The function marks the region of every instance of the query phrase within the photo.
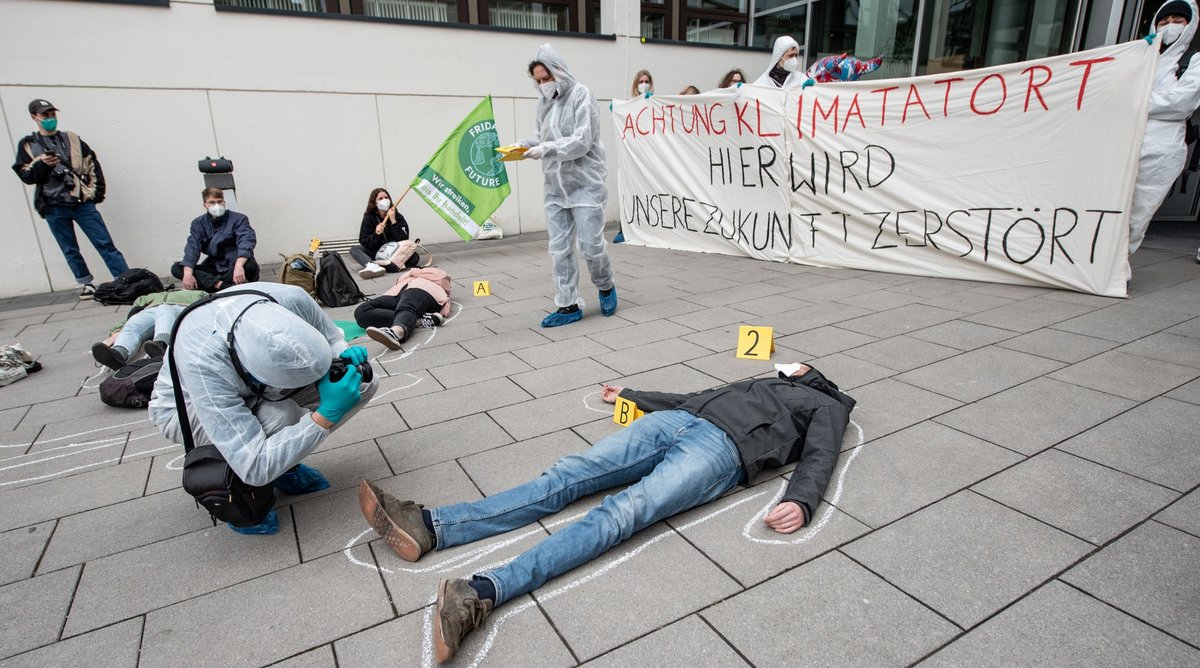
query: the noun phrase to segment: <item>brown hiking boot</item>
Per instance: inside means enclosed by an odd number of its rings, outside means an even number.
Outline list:
[[[437,600],[434,617],[433,639],[436,659],[439,663],[447,661],[454,657],[464,637],[471,631],[480,626],[492,611],[493,601],[480,598],[466,579],[442,579],[439,584]]]
[[[407,561],[414,562],[434,547],[435,538],[425,526],[421,511],[423,507],[411,501],[401,501],[383,491],[368,481],[364,480],[359,485],[358,497],[361,511],[364,517],[370,525],[385,541],[396,554]]]

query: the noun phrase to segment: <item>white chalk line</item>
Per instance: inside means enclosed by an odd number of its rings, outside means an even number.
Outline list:
[[[116,425],[108,426],[55,438],[37,441],[38,445],[49,443],[86,436],[97,432],[140,424],[144,422],[150,422],[149,418]],[[32,441],[27,443],[7,445],[0,444],[0,448],[27,448],[35,443]],[[77,444],[72,444],[64,447],[70,447]]]
[[[79,389],[97,389],[100,384],[92,385],[87,385],[90,381],[94,380],[109,370],[107,367],[101,366],[98,372],[94,375],[84,380]]]
[[[436,337],[438,331],[437,327],[426,330],[431,332],[430,336],[419,342],[416,342],[410,350],[407,350],[392,358],[383,359],[390,351],[386,350],[375,357],[371,361],[377,361],[380,365],[404,359],[411,355],[417,350],[429,343]],[[443,326],[457,317],[463,310],[461,303],[451,301],[452,306],[458,306],[457,312],[451,308],[451,315],[447,317],[443,324]],[[425,328],[420,328],[415,331],[420,331]]]
[[[164,467],[168,470],[173,470],[182,471],[183,467],[184,466],[176,464],[186,457],[186,453],[179,455],[166,463]]]
[[[597,391],[588,394],[583,397],[583,403],[584,407],[590,410],[606,414],[610,414],[614,411],[610,410],[596,408],[589,404],[588,400],[592,397],[601,395],[603,391]]]
[[[420,383],[423,379],[420,377],[410,373],[404,373],[403,376],[407,376],[414,379],[412,383],[391,389],[381,393],[376,394],[371,400],[368,405],[392,393],[408,389]]]

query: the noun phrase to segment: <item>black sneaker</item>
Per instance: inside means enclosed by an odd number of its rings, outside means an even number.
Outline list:
[[[143,350],[150,358],[162,358],[165,354],[167,346],[166,342],[153,340],[146,342],[143,346]]]
[[[392,327],[369,327],[365,329],[369,338],[384,345],[389,350],[396,351],[401,349],[401,344],[404,339],[400,337]]]
[[[93,284],[88,283],[84,285],[79,295],[79,300],[93,300],[95,295],[96,289]]]
[[[101,342],[98,342],[92,346],[92,353],[95,360],[102,365],[114,370],[119,370],[127,364],[127,357],[122,355],[120,351],[113,348]]]
[[[444,324],[444,318],[438,313],[430,313],[421,317],[418,326],[422,328],[433,328]]]

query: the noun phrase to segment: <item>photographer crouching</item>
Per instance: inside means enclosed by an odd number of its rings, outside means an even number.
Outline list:
[[[245,534],[275,534],[278,529],[273,493],[304,494],[327,488],[330,484],[318,470],[300,463],[332,432],[371,400],[378,386],[364,346],[346,346],[342,332],[302,288],[274,283],[249,283],[227,289],[191,305],[177,319],[163,368],[158,376],[149,408],[150,417],[166,438],[185,445],[183,487],[218,520],[226,521],[232,530]]]

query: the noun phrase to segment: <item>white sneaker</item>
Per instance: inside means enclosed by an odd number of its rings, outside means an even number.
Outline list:
[[[384,275],[387,271],[382,267],[374,262],[370,262],[358,273],[361,279],[373,279]]]
[[[397,351],[401,349],[401,344],[403,340],[393,328],[389,327],[366,327],[366,335],[373,340],[382,344],[390,350]]]

